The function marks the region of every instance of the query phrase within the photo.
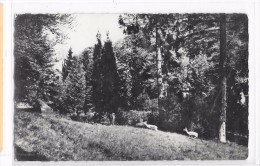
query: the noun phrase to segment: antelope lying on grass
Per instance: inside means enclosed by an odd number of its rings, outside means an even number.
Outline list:
[[[158,131],[158,127],[155,125],[150,125],[146,123],[148,122],[143,122],[144,125],[149,129],[153,130]]]
[[[183,130],[187,132],[186,133],[190,136],[188,137],[193,136],[195,137],[193,138],[197,138],[198,137],[198,133],[196,132],[186,130],[188,129],[186,128]]]

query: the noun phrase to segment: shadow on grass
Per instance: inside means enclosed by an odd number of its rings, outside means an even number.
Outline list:
[[[18,161],[49,161],[46,157],[40,154],[38,154],[34,152],[27,152],[18,146],[16,144],[14,148],[15,152],[15,159]]]

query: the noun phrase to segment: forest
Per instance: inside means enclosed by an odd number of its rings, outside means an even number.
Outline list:
[[[210,140],[216,139],[223,143],[230,141],[246,146],[248,142],[248,55],[248,18],[246,14],[193,14],[189,13],[183,14],[130,14],[126,13],[118,16],[117,25],[125,37],[117,41],[111,41],[109,30],[105,36],[96,30],[96,42],[92,47],[87,46],[80,54],[75,54],[72,47],[67,47],[67,53],[62,60],[56,59],[53,48],[57,44],[62,44],[67,37],[59,27],[67,26],[73,29],[73,16],[69,14],[20,14],[15,16],[14,27],[14,104],[25,103],[31,106],[36,114],[42,113],[42,103],[46,103],[54,113],[69,118],[74,121],[86,123],[95,123],[107,125],[111,124],[113,114],[115,119],[114,126],[135,126],[143,122],[157,126],[160,131],[184,134],[183,128],[187,128],[190,131],[196,131],[201,139]],[[54,66],[57,62],[62,63],[62,70],[55,69]]]

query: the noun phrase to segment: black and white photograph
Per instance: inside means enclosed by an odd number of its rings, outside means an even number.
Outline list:
[[[99,13],[87,13],[20,13],[14,15],[13,24],[14,28],[13,37],[14,80],[13,99],[14,115],[13,119],[14,129],[14,161],[167,161],[208,160],[246,160],[248,156],[249,125],[249,40],[248,15],[244,13]]]

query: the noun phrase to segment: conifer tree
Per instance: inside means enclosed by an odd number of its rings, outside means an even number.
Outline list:
[[[92,96],[94,107],[95,105],[95,110],[99,115],[99,121],[101,120],[101,116],[105,113],[116,113],[118,108],[119,98],[119,81],[120,83],[119,77],[117,72],[116,59],[114,54],[111,40],[110,40],[107,32],[107,39],[104,44],[104,47],[102,47],[101,40],[101,36],[99,32],[98,31],[97,38],[98,42],[95,46],[94,49],[93,58],[94,62],[93,67],[92,81],[93,91],[93,98]]]
[[[101,34],[98,32],[96,36],[97,37],[97,41],[98,43],[94,45],[93,60],[93,64],[92,81],[92,94],[93,104],[97,113],[99,113],[99,121],[101,117],[101,113],[103,109],[103,105],[102,89],[102,77],[100,67],[101,69],[101,53],[102,49],[101,38]]]
[[[72,59],[73,55],[72,57],[73,51],[72,53],[72,48],[70,48],[68,52],[68,54],[65,60],[64,61],[63,65],[62,66],[62,78],[64,82],[69,73],[71,69],[72,65]]]
[[[82,64],[78,57],[74,57],[76,56],[72,57],[70,72],[69,71],[68,75],[63,83],[62,95],[62,99],[67,108],[67,112],[74,114],[75,114],[78,116],[83,110],[85,94],[86,85],[85,82],[85,74],[82,68]]]
[[[83,108],[85,113],[87,113],[92,107],[93,109],[92,92],[92,80],[91,75],[92,77],[93,63],[93,55],[92,48],[87,48],[87,49],[83,51],[82,55],[82,59],[81,60],[83,64],[83,69],[85,73],[85,79],[86,91],[85,95],[84,108]]]
[[[109,37],[109,33],[107,31],[107,39],[102,50],[101,63],[102,86],[103,99],[104,103],[103,111],[106,112],[110,113],[117,112],[118,105],[119,101],[119,81],[120,83],[119,77],[117,72],[116,59],[113,50],[112,43]]]

